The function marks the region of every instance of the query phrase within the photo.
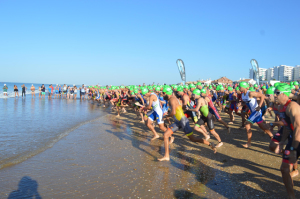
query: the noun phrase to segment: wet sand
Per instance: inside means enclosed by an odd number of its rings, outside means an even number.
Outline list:
[[[181,131],[174,133],[175,139],[170,152],[171,158],[170,162],[159,162],[156,160],[164,155],[163,139],[158,139],[151,142],[152,133],[137,119],[135,114],[131,113],[122,114],[120,118],[116,118],[115,113],[106,108],[107,114],[95,121],[82,125],[58,142],[51,148],[19,164],[0,170],[0,198],[6,198],[10,196],[15,199],[18,195],[37,196],[44,198],[286,198],[286,193],[279,168],[281,164],[281,155],[277,155],[268,151],[269,138],[255,124],[253,132],[252,148],[245,150],[242,146],[246,141],[246,131],[238,129],[242,121],[237,116],[230,135],[220,123],[216,122],[216,130],[219,134],[224,144],[215,155],[209,147],[191,142]],[[295,177],[294,185],[296,196],[300,196],[299,177]],[[221,114],[222,118],[227,122],[229,117]],[[210,139],[216,143],[215,137]],[[156,128],[161,136],[161,132]]]

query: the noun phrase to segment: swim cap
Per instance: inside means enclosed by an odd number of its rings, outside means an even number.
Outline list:
[[[266,89],[266,86],[262,86],[262,89]]]
[[[136,89],[132,92],[137,93],[138,93],[138,89]]]
[[[178,87],[179,86],[175,85],[174,84],[173,89],[177,89]]]
[[[254,84],[254,88],[257,88],[259,86],[256,84]]]
[[[156,87],[155,90],[156,91],[160,91],[160,87]]]
[[[210,84],[209,89],[212,89],[212,86]]]
[[[227,91],[233,91],[233,88],[229,86],[227,89],[229,90]]]
[[[200,92],[201,93],[199,89],[195,89],[193,92],[193,94],[200,96]]]
[[[277,86],[276,89],[277,90],[282,92],[289,97],[289,96],[291,92],[291,87],[287,84],[281,84]]]
[[[252,87],[250,87],[249,90],[253,92],[256,90]]]
[[[274,94],[274,91],[272,87],[271,87],[267,89],[266,94],[271,95],[269,94]]]
[[[274,85],[275,89],[277,85],[281,83],[280,82],[276,82]]]
[[[206,89],[201,89],[200,92],[206,94]]]
[[[197,87],[193,84],[191,84],[190,83],[189,88],[195,88]]]
[[[295,86],[300,84],[296,81],[294,81],[293,85],[295,85]]]
[[[126,87],[124,86],[120,86],[121,89],[122,87],[122,89]]]
[[[201,82],[197,82],[196,86],[197,85],[198,87],[198,85],[202,86]]]
[[[163,92],[167,94],[168,95],[172,95],[173,92],[171,88],[169,87],[165,87],[163,90]]]
[[[235,90],[238,91],[239,89],[239,87],[236,87]]]
[[[184,88],[189,89],[189,86],[188,85],[184,85]]]
[[[111,89],[114,90],[116,89],[116,86],[112,86]]]
[[[141,94],[144,95],[148,93],[150,91],[146,88],[144,88],[141,90]]]
[[[249,86],[249,84],[247,82],[243,81],[239,83],[239,87],[246,88],[250,87]]]
[[[182,87],[178,87],[177,90],[179,92],[183,92],[183,88]]]
[[[295,86],[293,85],[289,86],[292,87],[290,88],[295,90]]]

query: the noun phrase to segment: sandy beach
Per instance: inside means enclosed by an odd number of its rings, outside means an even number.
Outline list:
[[[51,148],[19,164],[9,167],[0,170],[0,198],[16,198],[20,196],[48,198],[285,198],[286,191],[281,179],[280,166],[282,160],[280,155],[272,154],[268,149],[269,139],[255,124],[253,132],[253,141],[251,149],[245,149],[241,147],[246,141],[246,131],[238,129],[242,121],[237,116],[235,124],[231,125],[232,130],[229,135],[225,128],[215,121],[216,129],[224,143],[215,155],[209,147],[191,142],[181,131],[174,133],[175,140],[171,147],[171,160],[167,162],[158,162],[157,158],[163,157],[164,151],[162,138],[150,142],[152,135],[132,112],[122,114],[120,118],[115,117],[115,112],[110,112],[109,108],[104,109],[99,107],[105,114],[97,119],[80,126],[59,141]],[[295,177],[294,186],[296,196],[300,196],[300,188],[299,177]],[[222,113],[223,120],[228,121],[229,117]],[[267,116],[266,120],[274,120]],[[216,143],[214,137],[210,138]],[[162,136],[158,128],[157,132]]]

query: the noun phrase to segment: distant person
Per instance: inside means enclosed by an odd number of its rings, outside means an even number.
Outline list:
[[[43,98],[44,97],[45,99],[45,89],[46,89],[44,85],[44,83],[41,87],[41,98]]]
[[[63,96],[62,95],[62,88],[59,84],[59,97]]]
[[[22,87],[22,98],[24,94],[24,97],[26,97],[26,93],[27,87],[25,85],[24,83],[21,87]]]
[[[32,85],[30,89],[31,91],[32,98],[35,97],[35,88],[33,84]]]
[[[59,90],[58,83],[55,88],[55,92],[54,99],[57,97],[58,99],[59,95]]]
[[[75,84],[74,86],[74,99],[78,98],[77,97],[77,88]]]
[[[8,96],[7,93],[8,88],[5,83],[3,89],[3,94],[4,96]]]
[[[66,84],[64,84],[63,89],[63,93],[62,98],[64,98],[64,95],[67,99],[67,88]]]
[[[83,99],[85,98],[85,94],[86,92],[84,84],[83,84],[80,90],[80,94],[82,100]]]
[[[17,94],[19,98],[18,88],[15,84],[14,86],[15,98]]]
[[[41,87],[39,87],[39,99],[41,96]]]
[[[51,85],[49,85],[48,90],[48,99],[50,99],[52,94],[52,89]]]

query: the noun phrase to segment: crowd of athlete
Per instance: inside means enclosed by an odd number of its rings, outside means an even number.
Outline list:
[[[157,160],[162,161],[170,161],[169,146],[174,140],[173,133],[181,129],[188,138],[193,142],[197,142],[208,146],[216,153],[218,147],[223,145],[221,138],[214,128],[214,121],[220,122],[229,134],[230,132],[230,124],[235,123],[235,117],[242,117],[241,129],[245,129],[247,133],[247,142],[242,146],[246,148],[251,147],[252,127],[255,122],[270,138],[269,149],[275,153],[282,153],[281,173],[289,198],[295,198],[292,178],[298,174],[297,165],[297,161],[300,155],[300,98],[298,82],[284,83],[275,83],[275,85],[266,88],[266,86],[250,85],[246,82],[240,82],[238,86],[233,87],[226,85],[209,85],[204,86],[200,83],[187,85],[142,86],[98,87],[89,88],[92,94],[92,99],[106,106],[108,104],[112,104],[112,109],[116,109],[118,117],[129,108],[133,109],[142,122],[153,132],[153,136],[152,141],[160,137],[156,131],[154,120],[163,134],[165,149],[164,157]],[[230,121],[228,124],[218,115],[222,111],[229,115]],[[272,117],[274,112],[274,122],[269,123],[264,120],[264,115],[269,113]],[[211,134],[219,143],[209,142]],[[195,132],[200,133],[203,137],[196,136]],[[190,127],[190,122],[194,123],[194,128]]]

